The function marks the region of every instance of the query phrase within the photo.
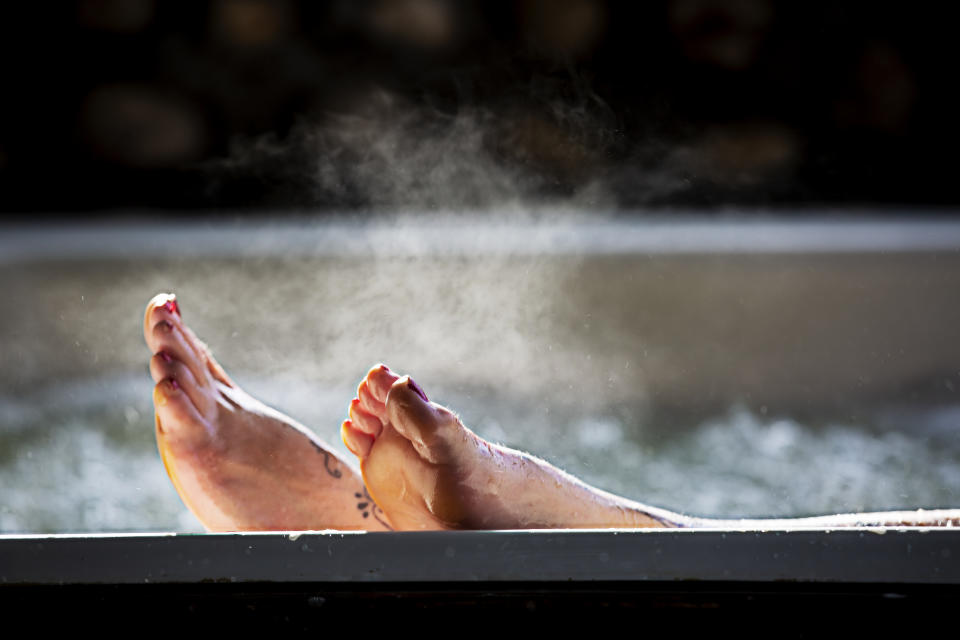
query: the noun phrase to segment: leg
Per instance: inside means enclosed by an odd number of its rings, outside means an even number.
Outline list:
[[[144,329],[147,344],[154,355],[149,364],[155,384],[154,392],[157,442],[165,467],[182,500],[209,531],[252,530],[357,529],[388,530],[386,519],[369,497],[358,474],[303,426],[247,395],[229,378],[204,345],[183,322],[173,295],[160,294],[150,301],[146,309]]]
[[[453,412],[430,401],[411,378],[400,377],[381,364],[370,371],[358,389],[358,397],[351,402],[350,419],[341,426],[344,443],[359,459],[367,489],[396,527],[403,529],[483,529],[691,526],[694,522],[681,515],[638,504],[591,487],[551,465],[527,454],[484,441],[464,426]]]
[[[960,509],[947,509],[925,510],[838,514],[833,515],[798,518],[729,520],[703,520],[700,526],[739,529],[750,529],[817,528],[828,529],[842,527],[949,527],[960,526]]]
[[[458,417],[442,406],[429,402],[420,387],[408,377],[400,377],[381,364],[367,374],[350,406],[350,418],[342,426],[343,441],[359,459],[366,487],[393,523],[400,529],[462,529],[696,527],[747,529],[824,528],[859,526],[960,526],[960,510],[914,511],[840,515],[811,518],[754,520],[719,520],[689,517],[634,502],[593,488],[536,457],[484,441],[462,425]]]

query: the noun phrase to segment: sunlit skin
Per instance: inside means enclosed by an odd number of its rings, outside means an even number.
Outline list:
[[[388,530],[387,521],[366,494],[360,474],[305,427],[249,396],[230,379],[205,346],[183,322],[174,295],[159,294],[147,306],[144,323],[144,336],[151,351],[150,370],[153,377],[157,443],[164,465],[183,502],[209,531],[294,530],[326,529],[357,530]]]
[[[150,349],[158,447],[168,473],[181,498],[209,531],[356,529],[374,530],[661,527],[717,527],[746,529],[857,526],[960,526],[960,510],[909,511],[770,520],[713,520],[690,517],[637,503],[593,488],[532,455],[487,442],[462,425],[457,415],[429,400],[416,383],[381,364],[371,369],[359,386],[340,431],[344,442],[359,460],[362,476],[305,427],[246,394],[229,378],[204,345],[183,322],[175,297],[162,293],[148,303],[144,323],[145,338]]]
[[[346,446],[358,457],[367,489],[395,526],[405,530],[430,529],[622,528],[655,527],[693,527],[753,529],[868,526],[960,526],[960,510],[910,511],[853,514],[791,519],[721,520],[691,517],[640,504],[591,487],[542,460],[515,450],[489,443],[465,427],[453,412],[431,401],[412,379],[400,376],[383,365],[377,365],[363,379],[340,431]]]
[[[593,488],[553,466],[530,455],[485,441],[464,426],[456,415],[444,407],[428,401],[422,390],[408,377],[399,376],[382,364],[369,371],[349,409],[350,419],[342,423],[341,434],[347,447],[358,457],[367,489],[395,526],[401,529],[499,529],[693,526],[694,521],[681,515],[641,505]]]

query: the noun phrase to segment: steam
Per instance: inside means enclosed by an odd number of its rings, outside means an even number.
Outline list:
[[[14,301],[0,321],[0,349],[9,359],[0,377],[0,482],[12,496],[0,513],[0,529],[25,531],[118,528],[183,528],[183,515],[154,450],[148,353],[142,337],[142,307],[153,292],[176,291],[184,317],[246,391],[300,420],[333,445],[360,376],[378,360],[415,377],[433,399],[458,410],[467,424],[486,437],[533,451],[603,488],[672,508],[718,514],[802,513],[956,503],[957,448],[953,439],[943,446],[917,431],[917,425],[956,424],[955,414],[918,421],[912,413],[895,421],[905,436],[878,436],[862,424],[827,430],[738,411],[700,426],[652,417],[659,406],[687,406],[716,415],[747,389],[764,390],[776,412],[836,396],[874,408],[877,395],[897,398],[904,370],[891,365],[871,369],[872,382],[856,376],[873,341],[853,342],[864,317],[843,304],[851,281],[789,261],[759,262],[734,247],[706,260],[679,260],[608,240],[630,237],[630,225],[578,221],[574,214],[550,210],[550,225],[540,225],[538,211],[516,207],[506,214],[512,225],[487,218],[397,215],[387,221],[237,225],[219,221],[204,232],[193,225],[22,231],[7,238],[7,245],[31,248],[4,263],[0,283]],[[939,338],[951,313],[921,314],[930,342],[923,344],[901,315],[875,312],[897,298],[882,277],[858,292],[875,334],[887,344],[917,344],[908,368],[942,369],[957,359]],[[806,232],[811,247],[820,246],[825,229],[843,242],[886,239],[887,247],[903,249],[905,238],[950,243],[950,227],[917,228],[894,225],[817,227]],[[781,249],[785,227],[766,227],[750,233],[716,224],[701,232],[722,245],[724,235]],[[942,309],[949,280],[914,297],[910,309]],[[950,258],[941,250],[937,262],[913,260],[908,282],[921,281]],[[688,224],[660,243],[694,238]],[[657,238],[655,227],[635,226],[632,237]],[[798,343],[809,356],[782,367]],[[823,474],[810,474],[816,460],[827,460]],[[794,335],[784,341],[783,319]]]
[[[313,173],[316,180],[314,197],[316,201],[365,205],[379,209],[395,207],[429,209],[461,209],[521,201],[523,196],[536,189],[541,179],[531,171],[508,166],[493,156],[497,124],[491,114],[473,109],[451,115],[399,105],[396,99],[380,91],[366,113],[334,116],[330,125],[306,132],[306,144],[317,152]]]
[[[303,119],[282,139],[273,134],[253,139],[235,139],[229,157],[207,166],[214,193],[229,192],[232,183],[257,178],[271,188],[274,202],[332,209],[443,211],[525,209],[545,207],[606,208],[652,201],[687,186],[675,167],[657,163],[665,157],[665,144],[653,141],[631,148],[624,144],[617,118],[597,95],[575,83],[572,97],[553,97],[558,88],[537,86],[530,90],[534,95],[505,101],[496,105],[465,105],[447,109],[427,104],[416,104],[380,88],[363,94],[346,110]]]
[[[560,206],[588,210],[609,210],[690,201],[718,191],[749,192],[760,199],[790,187],[801,148],[800,137],[780,123],[753,121],[709,126],[682,136],[658,131],[656,123],[643,123],[644,133],[623,134],[626,125],[582,79],[570,75],[563,84],[543,78],[493,104],[467,100],[451,106],[412,101],[380,88],[359,93],[343,110],[306,116],[287,134],[235,140],[228,157],[207,166],[213,193],[229,197],[232,188],[242,194],[252,178],[270,193],[264,205],[293,204],[313,209],[446,211],[524,209]]]

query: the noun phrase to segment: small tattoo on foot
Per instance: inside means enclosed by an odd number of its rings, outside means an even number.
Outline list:
[[[333,477],[338,479],[342,477],[342,473],[340,469],[335,468],[331,468],[332,457],[330,453],[324,449],[318,444],[310,440],[311,443],[317,451],[325,457],[324,467],[328,474]]]
[[[392,527],[388,524],[383,516],[383,512],[376,504],[365,488],[361,492],[356,492],[354,497],[361,501],[357,505],[358,510],[362,510],[362,518],[368,518],[372,512],[374,518],[388,529],[392,531]]]

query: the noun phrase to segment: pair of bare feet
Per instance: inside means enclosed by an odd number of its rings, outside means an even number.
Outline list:
[[[723,521],[694,518],[643,505],[593,488],[536,457],[484,441],[464,426],[453,412],[432,402],[411,378],[399,376],[382,364],[371,369],[361,383],[340,431],[344,442],[359,462],[360,473],[308,429],[243,392],[226,374],[203,343],[184,324],[174,295],[157,294],[146,307],[144,335],[153,356],[149,364],[153,379],[157,442],[165,467],[182,500],[210,531],[351,529],[376,530],[576,528],[703,526],[733,526],[742,527],[960,524],[960,510],[863,514],[793,520]]]
[[[661,526],[686,522],[679,516],[647,508],[589,487],[541,460],[487,442],[466,429],[452,412],[430,401],[412,378],[399,376],[383,365],[372,368],[360,384],[340,433],[346,445],[357,457],[362,475],[305,427],[247,395],[227,376],[206,347],[183,322],[175,296],[160,293],[147,306],[144,327],[146,342],[154,355],[151,360],[158,445],[165,467],[182,500],[209,530],[403,529],[465,529],[632,526]]]

